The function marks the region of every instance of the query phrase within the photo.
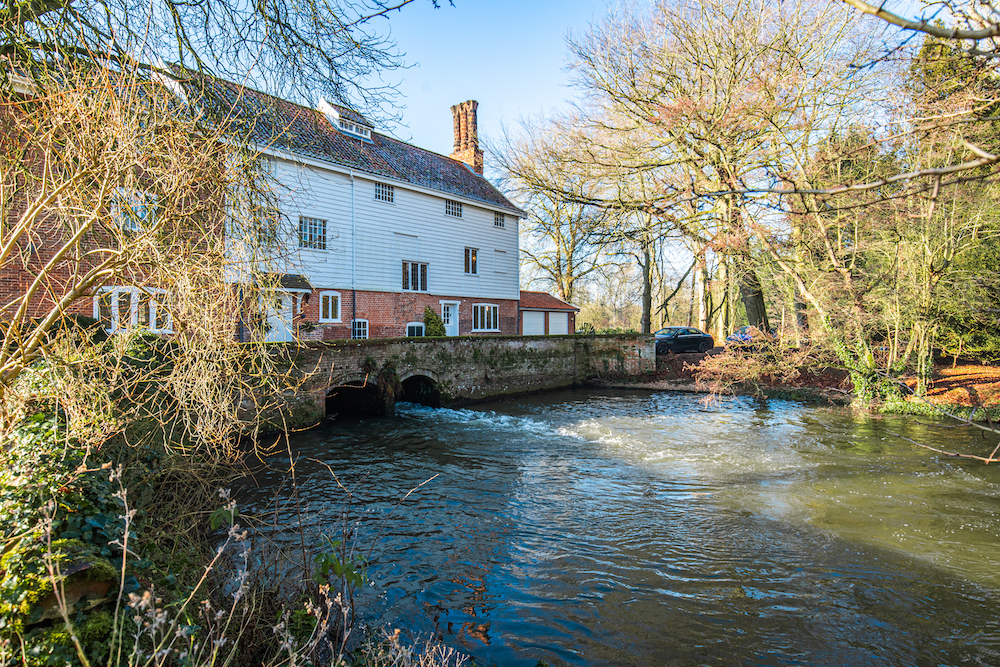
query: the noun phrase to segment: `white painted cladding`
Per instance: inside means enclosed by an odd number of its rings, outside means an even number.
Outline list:
[[[507,212],[506,227],[494,226],[494,209],[443,193],[436,195],[410,189],[404,184],[382,181],[394,186],[392,203],[375,199],[375,179],[368,175],[355,175],[353,182],[353,202],[357,239],[352,238],[352,180],[349,175],[283,160],[275,160],[275,177],[287,189],[281,197],[281,211],[294,233],[301,215],[327,221],[327,250],[298,249],[296,233],[287,234],[287,257],[276,270],[305,275],[316,289],[351,289],[351,257],[355,258],[356,284],[357,290],[401,292],[401,261],[426,263],[428,267],[428,293],[482,299],[518,299],[518,218]],[[465,274],[465,248],[477,248],[478,274]],[[445,199],[463,201],[462,218],[445,215]]]

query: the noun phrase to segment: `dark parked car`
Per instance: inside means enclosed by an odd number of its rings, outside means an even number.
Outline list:
[[[661,329],[655,332],[656,354],[665,354],[669,352],[704,352],[714,347],[714,340],[712,336],[696,328],[690,327],[675,326]]]
[[[752,325],[747,325],[738,329],[728,336],[725,341],[725,346],[736,346],[754,348],[775,341],[777,338],[776,334],[770,332],[766,332]]]

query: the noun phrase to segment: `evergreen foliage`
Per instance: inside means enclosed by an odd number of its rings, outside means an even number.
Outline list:
[[[425,336],[432,337],[445,337],[447,334],[444,324],[439,314],[428,306],[425,309],[423,319],[425,327]]]

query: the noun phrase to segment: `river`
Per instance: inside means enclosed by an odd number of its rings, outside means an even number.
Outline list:
[[[301,517],[308,545],[340,534],[346,496],[326,465],[354,495],[347,515],[365,552],[374,544],[359,610],[365,624],[442,635],[445,642],[474,656],[480,664],[534,666],[540,659],[555,665],[1000,665],[1000,549],[1000,468],[945,458],[899,439],[896,433],[933,445],[981,453],[997,442],[967,428],[944,428],[913,417],[858,416],[842,409],[739,397],[706,402],[700,395],[639,391],[575,390],[451,410],[403,404],[394,418],[336,422],[292,437],[300,513],[291,501],[286,453],[270,457],[271,470],[258,471],[238,495],[245,511],[263,510],[275,495],[283,501],[267,537],[294,552]]]

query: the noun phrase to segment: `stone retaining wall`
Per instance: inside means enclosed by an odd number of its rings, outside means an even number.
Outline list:
[[[639,334],[622,335],[590,336],[501,337],[405,338],[373,340],[320,341],[284,345],[292,365],[307,377],[293,402],[300,406],[301,420],[290,414],[285,417],[288,425],[301,426],[323,412],[320,408],[330,390],[341,385],[366,383],[380,387],[389,408],[394,400],[390,388],[417,375],[432,379],[440,392],[442,405],[574,386],[594,377],[638,377],[656,372],[656,358],[652,336]]]

